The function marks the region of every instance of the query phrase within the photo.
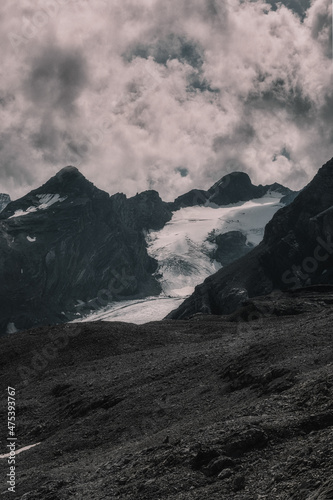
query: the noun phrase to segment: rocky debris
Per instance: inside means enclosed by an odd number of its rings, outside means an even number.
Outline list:
[[[160,294],[160,285],[153,275],[157,267],[157,262],[148,256],[144,231],[150,228],[161,228],[173,215],[155,191],[148,191],[129,199],[123,194],[111,196],[93,186],[75,167],[66,167],[42,186],[20,199],[8,204],[0,215],[0,250],[1,254],[0,271],[1,288],[0,293],[0,333],[5,333],[9,325],[19,330],[40,324],[62,323],[101,308],[111,301]]]
[[[230,457],[222,456],[217,457],[219,458],[214,459],[210,462],[208,464],[203,470],[204,474],[208,476],[215,476],[222,472],[225,469],[232,467],[234,467],[235,464],[233,460],[232,461]]]
[[[331,500],[333,497],[333,481],[330,479],[318,488],[318,490],[306,498],[306,500]]]
[[[245,453],[257,448],[262,448],[266,446],[268,442],[268,438],[265,432],[261,429],[255,427],[251,427],[243,431],[234,433],[224,440],[222,446],[227,455],[234,457],[241,457]]]
[[[331,472],[333,468],[333,367],[332,288],[313,287],[293,293],[282,293],[251,300],[253,311],[261,311],[261,316],[214,316],[199,315],[187,321],[164,321],[141,325],[103,322],[42,327],[1,338],[0,361],[2,367],[0,381],[5,387],[10,382],[17,392],[18,447],[41,442],[40,445],[18,455],[17,498],[29,500],[60,499],[88,499],[161,500],[257,500],[262,497],[268,500],[330,500],[332,492]],[[0,434],[7,435],[6,407],[0,407]],[[7,473],[7,461],[0,461],[0,465]]]
[[[333,225],[333,158],[322,167],[314,178],[298,195],[291,204],[280,209],[266,226],[263,241],[249,253],[206,279],[203,284],[197,286],[194,292],[179,308],[168,315],[168,319],[185,319],[198,312],[209,314],[230,314],[250,298],[269,294],[274,290],[295,290],[301,287],[318,284],[333,284],[333,250],[331,237]]]

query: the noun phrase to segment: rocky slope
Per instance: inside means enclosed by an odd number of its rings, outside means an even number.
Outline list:
[[[333,223],[333,158],[322,167],[314,178],[289,205],[279,210],[267,225],[262,243],[245,256],[224,268],[205,280],[203,284],[196,287],[195,292],[179,308],[168,315],[168,318],[181,319],[200,312],[211,314],[221,314],[230,313],[249,297],[264,295],[275,289],[283,290],[296,288],[307,284],[326,283],[333,283],[333,247],[332,243]]]
[[[0,305],[0,332],[22,329],[38,324],[58,323],[74,318],[75,314],[101,307],[111,300],[156,294],[161,291],[157,280],[152,276],[156,268],[156,262],[148,256],[143,230],[162,227],[171,217],[171,212],[154,191],[149,191],[131,199],[121,194],[111,196],[92,185],[75,167],[66,167],[44,185],[18,200],[8,204],[0,215]]]
[[[333,288],[329,286],[276,294],[251,301],[231,316],[199,316],[188,321],[166,321],[139,326],[121,323],[74,324],[35,329],[0,339],[1,386],[16,388],[17,447],[40,444],[16,456],[16,493],[6,495],[18,500],[114,499],[129,500],[259,500],[331,500],[333,491],[332,475],[333,465],[333,326]],[[5,404],[0,407],[1,454],[6,452],[7,416]],[[1,477],[5,478],[8,471],[7,459],[0,459]]]

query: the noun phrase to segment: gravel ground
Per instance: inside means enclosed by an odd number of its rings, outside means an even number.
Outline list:
[[[329,288],[318,287],[287,294],[277,293],[262,299],[254,299],[232,315],[223,317],[198,315],[187,321],[165,321],[139,325],[102,322],[44,327],[0,338],[3,394],[1,409],[1,453],[6,453],[7,425],[7,385],[16,388],[16,448],[42,443],[16,456],[16,493],[6,492],[7,459],[0,459],[3,498],[32,500],[82,499],[167,500],[221,500],[333,500],[333,291]]]

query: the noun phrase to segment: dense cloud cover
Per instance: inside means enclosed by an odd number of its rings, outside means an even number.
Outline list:
[[[311,6],[307,1],[289,0],[283,5],[276,2],[226,0],[66,0],[20,1],[2,0],[0,9],[2,57],[0,95],[1,130],[0,139],[0,192],[7,192],[16,197],[39,185],[65,165],[74,164],[99,187],[112,193],[122,191],[129,195],[150,188],[158,190],[165,200],[169,200],[192,188],[207,188],[226,173],[236,170],[246,171],[256,183],[280,182],[299,189],[311,178],[319,166],[333,156],[332,23],[332,0],[314,0]]]

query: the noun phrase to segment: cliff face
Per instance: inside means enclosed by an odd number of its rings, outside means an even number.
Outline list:
[[[0,263],[0,331],[22,329],[38,324],[63,322],[74,318],[76,313],[82,313],[100,307],[111,301],[135,296],[156,294],[160,292],[159,284],[152,276],[157,264],[147,253],[143,229],[162,227],[172,216],[156,192],[147,192],[130,199],[120,194],[112,196],[98,189],[73,167],[66,167],[44,185],[20,199],[9,204],[0,215],[0,251],[2,257]]]
[[[302,191],[291,204],[279,210],[266,226],[264,238],[261,244],[245,256],[214,274],[197,287],[192,295],[176,310],[171,313],[168,318],[185,318],[199,312],[214,314],[223,314],[232,312],[244,301],[250,297],[265,295],[275,289],[287,290],[311,284],[333,284],[333,276],[333,158],[321,168],[315,177]]]

